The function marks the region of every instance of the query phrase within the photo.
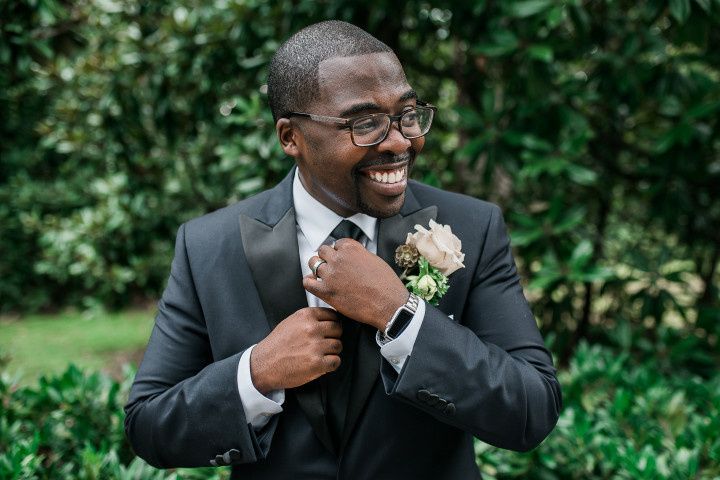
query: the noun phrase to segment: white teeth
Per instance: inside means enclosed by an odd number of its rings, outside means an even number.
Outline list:
[[[397,170],[389,172],[368,172],[368,176],[372,179],[378,182],[391,184],[396,183],[404,179],[406,171],[405,170],[405,166]]]

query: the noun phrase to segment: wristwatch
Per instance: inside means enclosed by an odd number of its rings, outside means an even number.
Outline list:
[[[383,341],[388,342],[397,337],[405,328],[410,321],[414,316],[418,307],[419,301],[419,297],[411,292],[406,303],[397,309],[390,320],[387,324],[383,333]]]

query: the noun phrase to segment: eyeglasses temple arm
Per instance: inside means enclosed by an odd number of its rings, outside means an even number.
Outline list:
[[[307,113],[297,112],[289,112],[290,115],[306,117],[311,119],[315,121],[320,121],[338,124],[349,126],[350,124],[350,120],[336,117],[325,116]]]

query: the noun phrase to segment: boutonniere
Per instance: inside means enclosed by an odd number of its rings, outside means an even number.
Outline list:
[[[405,284],[409,291],[417,295],[433,305],[437,305],[440,298],[448,291],[448,276],[460,268],[464,268],[463,262],[465,254],[461,252],[461,240],[453,234],[449,225],[440,225],[431,219],[429,223],[429,230],[419,225],[415,225],[416,233],[408,233],[405,243],[397,247],[395,254],[395,261],[404,270],[400,277],[401,280],[407,280]]]

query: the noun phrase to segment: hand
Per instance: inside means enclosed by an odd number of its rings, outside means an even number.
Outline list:
[[[298,387],[305,384],[326,373],[336,370],[340,364],[339,354],[342,350],[341,336],[342,328],[336,312],[329,308],[307,307],[297,311],[279,323],[266,338],[259,342],[251,352],[250,360],[251,380],[256,389],[264,395],[273,390]]]
[[[383,331],[394,312],[408,300],[410,294],[391,267],[381,258],[369,252],[357,241],[347,238],[336,241],[334,248],[327,245],[320,246],[317,256],[311,257],[308,263],[311,267],[319,258],[326,261],[317,268],[318,278],[311,274],[303,277],[303,285],[305,289],[330,305],[345,316]]]

